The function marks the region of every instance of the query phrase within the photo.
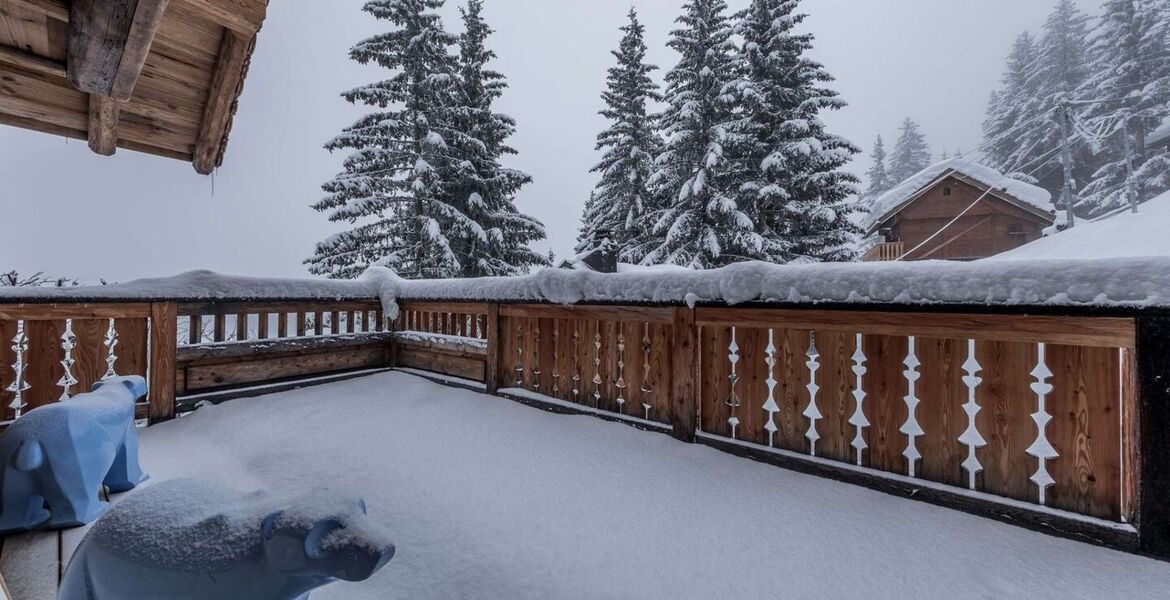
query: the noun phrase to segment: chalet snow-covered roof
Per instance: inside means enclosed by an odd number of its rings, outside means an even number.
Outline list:
[[[921,193],[948,175],[955,174],[977,182],[997,191],[1007,200],[1017,202],[1023,208],[1028,208],[1052,215],[1054,210],[1050,193],[1042,188],[1006,176],[995,169],[979,164],[970,158],[955,158],[942,161],[930,166],[884,194],[875,201],[868,216],[863,224],[866,230],[871,232],[881,223],[908,205]]]
[[[1073,228],[1041,239],[1016,249],[985,260],[1000,261],[1067,259],[1096,259],[1162,257],[1170,256],[1170,236],[1165,235],[1170,225],[1170,193],[1166,193],[1146,202],[1139,207],[1139,213],[1133,214],[1127,210],[1114,215],[1090,222],[1081,221]]]

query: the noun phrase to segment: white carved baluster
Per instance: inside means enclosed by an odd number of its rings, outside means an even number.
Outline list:
[[[823,416],[817,405],[820,387],[817,382],[817,376],[820,366],[819,360],[820,356],[816,344],[815,332],[810,332],[806,366],[809,372],[809,382],[807,386],[809,403],[803,414],[809,421],[809,427],[806,433],[806,437],[810,443],[809,455],[816,455],[816,444],[820,437],[817,427],[818,422]]]
[[[116,369],[116,365],[118,358],[116,350],[119,341],[114,319],[110,319],[108,329],[105,338],[104,343],[107,355],[105,361],[107,365],[107,370],[102,379],[109,379],[117,376]]]
[[[72,329],[72,320],[66,320],[65,330],[60,339],[63,352],[63,358],[60,362],[63,368],[63,374],[56,384],[63,389],[59,401],[64,401],[69,400],[71,396],[72,386],[76,385],[78,381],[73,374],[72,370],[75,363],[73,356],[73,351],[76,345],[76,337]]]
[[[618,363],[617,361],[618,374],[615,386],[617,389],[617,396],[616,401],[618,405],[618,412],[623,414],[624,404],[626,403],[625,390],[627,387],[627,383],[624,377],[625,359],[626,339],[624,333],[624,324],[619,322],[618,327],[617,349],[618,353]]]
[[[867,358],[864,351],[862,334],[856,334],[856,350],[852,358],[853,362],[852,369],[856,379],[853,394],[855,401],[855,411],[848,422],[855,427],[855,435],[852,443],[856,456],[856,464],[860,467],[863,463],[863,452],[868,446],[865,440],[865,429],[871,425],[864,412],[864,403],[866,396],[863,385],[867,369],[866,364]]]
[[[770,447],[774,446],[774,438],[778,428],[775,416],[780,410],[775,398],[775,391],[778,385],[775,375],[775,369],[778,362],[776,358],[777,349],[775,345],[774,330],[768,329],[768,344],[765,351],[765,362],[768,368],[768,375],[765,382],[768,390],[766,401],[762,408],[768,415],[768,419],[765,425],[765,429],[768,433],[768,443]]]
[[[15,362],[11,367],[14,373],[13,381],[5,390],[15,395],[9,406],[14,412],[15,418],[20,418],[24,407],[23,394],[32,387],[26,382],[24,374],[28,366],[27,361],[28,345],[29,341],[24,329],[25,321],[17,321],[17,333],[11,341],[11,348],[15,356]]]
[[[553,351],[553,371],[552,376],[553,382],[552,389],[552,393],[554,397],[560,394],[560,380],[562,376],[560,368],[559,339],[559,321],[553,321],[554,326],[552,339]]]
[[[523,348],[524,336],[523,327],[518,325],[516,338],[517,340],[517,362],[515,368],[515,388],[522,388],[524,380],[524,352]]]
[[[600,329],[595,333],[594,340],[594,360],[595,374],[592,381],[594,385],[595,389],[593,396],[595,403],[595,408],[599,403],[602,395],[600,390],[603,380],[600,374],[601,354],[601,350],[602,346]]]
[[[908,384],[908,392],[904,399],[907,407],[908,416],[900,431],[907,436],[907,447],[904,454],[908,462],[908,474],[911,478],[916,476],[917,461],[922,458],[916,444],[916,438],[925,434],[917,418],[916,411],[921,401],[916,394],[916,385],[921,376],[917,369],[921,364],[916,355],[916,340],[915,336],[910,336],[908,354],[904,362],[906,369],[904,373]]]
[[[1037,412],[1032,415],[1037,427],[1037,437],[1034,443],[1028,448],[1027,453],[1036,458],[1038,463],[1038,469],[1031,479],[1038,487],[1039,504],[1046,505],[1046,490],[1056,483],[1047,469],[1047,461],[1059,457],[1059,453],[1054,449],[1047,437],[1046,427],[1052,418],[1047,411],[1046,402],[1047,396],[1052,392],[1053,387],[1048,381],[1053,375],[1046,364],[1046,344],[1040,343],[1038,347],[1038,363],[1031,374],[1035,381],[1030,387],[1037,397]]]
[[[976,475],[984,469],[977,457],[977,449],[986,446],[987,442],[978,430],[976,416],[982,410],[976,399],[976,390],[983,380],[978,375],[981,370],[981,366],[976,357],[976,344],[974,340],[968,340],[968,357],[962,368],[967,373],[962,379],[968,390],[968,399],[964,407],[968,420],[967,428],[959,438],[960,442],[968,447],[968,455],[962,465],[968,474],[969,489],[976,490]]]
[[[573,354],[573,373],[571,378],[572,386],[571,392],[574,400],[579,398],[581,391],[581,382],[582,380],[580,368],[580,342],[579,321],[574,321],[574,331],[572,336]]]
[[[533,359],[532,378],[531,387],[536,392],[539,388],[542,371],[540,365],[540,336],[541,332],[538,324],[533,330],[532,361]]]
[[[641,389],[644,400],[642,406],[644,410],[644,418],[649,420],[652,407],[651,401],[654,390],[650,383],[651,366],[650,361],[652,346],[649,330],[649,323],[644,323],[644,335],[642,340],[643,360],[643,376]]]
[[[730,408],[730,416],[727,422],[731,427],[731,438],[736,440],[738,428],[740,421],[736,414],[738,408],[743,404],[737,392],[737,385],[739,378],[737,371],[737,366],[740,359],[740,348],[737,342],[737,329],[732,326],[731,333],[731,342],[729,346],[729,359],[731,371],[729,376],[730,386],[730,394],[726,403]]]

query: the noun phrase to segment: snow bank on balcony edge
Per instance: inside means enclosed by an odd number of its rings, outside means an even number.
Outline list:
[[[397,300],[404,299],[573,303],[586,302],[699,304],[704,303],[844,303],[1170,307],[1170,256],[1092,260],[1048,260],[963,263],[935,261],[904,263],[866,263],[795,265],[745,263],[709,271],[670,270],[607,274],[549,268],[525,277],[413,281],[403,280],[385,268],[372,268],[355,281],[270,279],[227,276],[201,271],[163,279],[148,279],[110,286],[57,289],[0,289],[0,301],[26,299],[77,301],[172,299],[190,301],[225,299],[300,299],[313,300],[381,298],[389,318],[397,316]]]

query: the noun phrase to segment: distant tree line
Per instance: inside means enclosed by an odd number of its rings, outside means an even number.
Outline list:
[[[392,25],[389,31],[356,44],[349,55],[360,64],[376,64],[390,71],[390,78],[343,93],[345,100],[374,109],[325,145],[328,150],[348,150],[343,172],[322,187],[327,195],[312,207],[349,228],[318,244],[315,253],[306,262],[311,272],[336,278],[354,278],[372,264],[384,265],[409,278],[443,278],[517,274],[547,263],[547,257],[532,250],[528,243],[545,238],[543,224],[517,210],[513,198],[531,179],[528,174],[503,166],[502,159],[517,152],[506,143],[517,127],[512,118],[494,111],[493,105],[507,87],[505,77],[487,66],[496,57],[486,44],[492,32],[483,15],[483,0],[469,0],[461,10],[464,30],[459,36],[447,32],[437,12],[444,0],[369,0],[362,10]]]
[[[1164,144],[1158,148],[1148,143],[1151,134],[1162,127],[1170,111],[1170,3],[1165,0],[1104,0],[1098,16],[1092,17],[1080,10],[1072,0],[1059,0],[1039,35],[1026,31],[1017,38],[1008,57],[1001,88],[992,94],[984,125],[985,162],[1006,173],[1036,173],[1032,178],[1059,198],[1064,182],[1060,150],[1064,139],[1060,122],[1066,109],[1073,118],[1073,172],[1079,201],[1076,214],[1092,218],[1127,205],[1128,156],[1132,158],[1133,180],[1138,198],[1147,199],[1170,188],[1170,157]]]
[[[603,160],[593,169],[601,177],[585,208],[577,251],[590,251],[602,231],[616,244],[621,261],[648,265],[671,264],[694,268],[713,268],[740,261],[760,260],[778,263],[853,260],[858,230],[849,217],[858,210],[855,199],[857,178],[842,170],[859,150],[847,140],[828,131],[819,115],[846,105],[828,85],[834,80],[822,65],[808,57],[814,36],[796,31],[806,16],[798,11],[800,0],[753,0],[746,9],[731,15],[724,0],[689,0],[668,43],[681,57],[666,75],[664,92],[650,75],[658,68],[646,62],[645,30],[632,9],[603,96],[608,127],[596,139]],[[651,112],[660,100],[666,105],[662,113]]]

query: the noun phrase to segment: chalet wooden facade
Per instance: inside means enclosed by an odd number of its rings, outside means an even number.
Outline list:
[[[989,257],[1020,247],[1041,238],[1044,230],[1054,224],[1056,214],[1014,194],[1011,190],[994,187],[957,169],[949,169],[916,190],[904,189],[892,193],[901,194],[883,204],[881,212],[871,219],[867,233],[880,239],[864,258],[868,261],[903,260],[974,260]],[[1016,181],[1017,186],[1028,185]]]
[[[199,173],[208,174],[222,163],[235,109],[259,30],[266,16],[268,0],[0,0],[0,124],[83,140],[98,154],[113,155],[117,147],[191,162]]]

